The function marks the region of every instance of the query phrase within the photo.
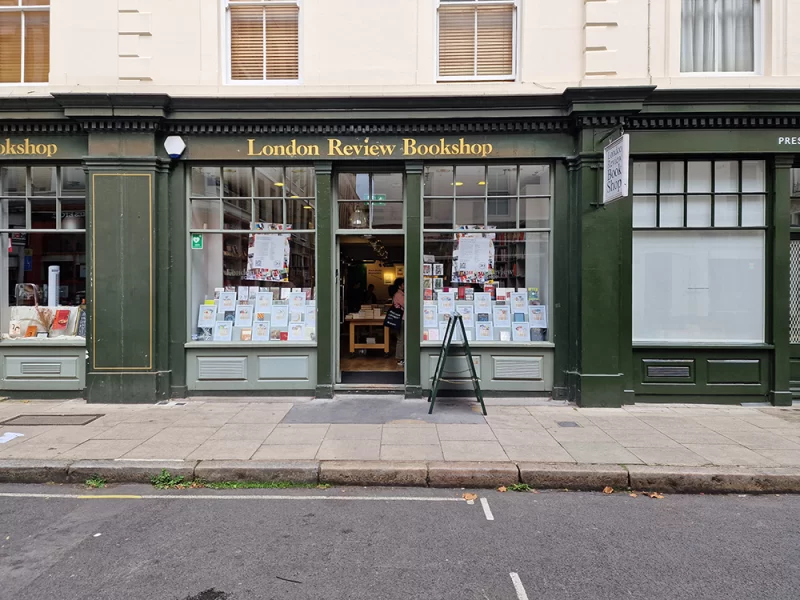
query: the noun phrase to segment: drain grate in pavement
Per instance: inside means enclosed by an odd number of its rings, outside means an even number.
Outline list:
[[[75,415],[47,415],[37,414],[35,415],[20,415],[7,420],[0,423],[3,426],[52,426],[67,425],[78,426],[85,425],[105,415],[99,414]]]
[[[577,422],[569,421],[562,421],[556,423],[561,427],[580,427],[580,426]]]

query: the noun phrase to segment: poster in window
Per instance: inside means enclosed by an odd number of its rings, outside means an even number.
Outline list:
[[[289,325],[288,336],[288,341],[305,341],[305,328],[304,324],[300,323],[294,323]]]
[[[221,321],[215,323],[213,335],[213,341],[229,342],[232,340],[233,324],[228,321]]]
[[[272,281],[283,282],[288,281],[288,275],[290,263],[290,234],[263,234],[255,233],[249,235],[248,261],[245,279],[260,281]],[[255,229],[266,231],[281,231],[290,230],[292,226],[288,225],[269,223],[255,223]]]
[[[510,310],[508,306],[495,305],[493,312],[493,322],[495,327],[511,327],[511,317]]]
[[[469,328],[474,327],[474,305],[471,303],[461,303],[457,305],[457,312],[462,316],[462,320],[465,327]]]
[[[209,328],[214,327],[216,320],[217,313],[216,312],[216,306],[204,304],[199,307],[199,311],[197,327],[202,328]]]
[[[256,295],[256,301],[255,305],[257,311],[269,313],[273,302],[273,292],[258,292]]]
[[[475,302],[475,313],[483,313],[487,314],[491,313],[492,301],[491,294],[486,292],[477,292],[474,294]]]
[[[527,296],[527,292],[511,292],[511,304],[513,312],[522,312],[522,313],[526,312],[528,304]]]
[[[430,304],[431,305],[426,304],[423,308],[423,326],[426,328],[438,327],[438,313],[436,305]]]
[[[455,305],[455,292],[440,292],[437,298],[439,315],[452,315]]]
[[[494,337],[493,327],[491,323],[486,323],[478,322],[475,329],[476,333],[476,341],[493,341]]]
[[[305,311],[305,324],[307,329],[312,328],[316,328],[316,306],[306,306]]]
[[[526,323],[515,323],[512,329],[513,341],[518,342],[530,342],[530,326]]]
[[[235,327],[251,327],[253,320],[253,305],[239,305],[236,310],[235,323]]]
[[[274,327],[284,327],[288,325],[289,317],[289,307],[286,305],[273,305],[271,322]]]
[[[479,232],[494,229],[490,226],[472,225],[464,225],[456,235],[456,243],[453,254],[452,282],[481,284],[494,278],[494,271],[495,251],[494,244],[495,234]]]
[[[253,333],[252,337],[253,341],[269,341],[270,337],[270,324],[267,320],[266,322],[256,322],[253,329]]]
[[[290,310],[303,310],[305,306],[306,300],[306,294],[302,292],[291,292],[289,295],[289,302]]]
[[[218,312],[224,312],[231,311],[235,310],[236,306],[236,292],[221,292],[220,295],[218,305]]]

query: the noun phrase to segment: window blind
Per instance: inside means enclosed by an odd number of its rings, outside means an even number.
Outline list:
[[[24,82],[47,82],[49,77],[49,57],[50,49],[49,12],[26,12],[25,17],[25,65]]]
[[[439,77],[471,77],[512,76],[513,72],[514,4],[477,6],[461,5],[442,5],[439,10]]]
[[[288,80],[297,79],[299,75],[299,33],[298,28],[299,6],[290,4],[277,4],[260,6],[239,6],[231,5],[231,80]]]
[[[0,83],[12,83],[21,81],[22,33],[21,12],[1,12],[0,17]]]
[[[49,0],[0,0],[0,23],[0,83],[16,83],[47,82],[49,75],[49,44],[50,32],[49,25],[50,17],[48,8],[40,8],[49,6]]]

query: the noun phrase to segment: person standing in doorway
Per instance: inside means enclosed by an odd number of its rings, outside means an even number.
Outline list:
[[[401,366],[405,366],[404,353],[404,322],[405,318],[404,309],[404,278],[397,278],[389,291],[392,298],[393,307],[403,310],[403,326],[399,329],[397,333],[396,354],[397,364]]]
[[[373,284],[369,284],[365,295],[364,304],[373,305],[378,304],[377,297],[375,293],[375,287]]]

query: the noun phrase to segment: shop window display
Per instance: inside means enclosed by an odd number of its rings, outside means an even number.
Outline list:
[[[469,341],[493,343],[520,343],[549,341],[549,334],[551,203],[550,169],[548,165],[490,165],[428,166],[424,173],[423,341],[441,342],[449,318],[456,312],[462,315]]]
[[[193,341],[266,344],[316,341],[315,232],[315,193],[313,168],[304,166],[283,166],[279,167],[192,167],[190,207],[191,326],[190,337]]]
[[[3,276],[0,284],[3,339],[66,341],[70,339],[83,339],[86,335],[86,314],[85,310],[87,265],[85,223],[85,172],[81,166],[8,166],[0,168],[0,238],[3,248],[1,256]]]
[[[641,343],[763,343],[765,339],[766,219],[766,173],[764,161],[737,160],[709,161],[687,161],[635,162],[633,174],[633,341]]]

